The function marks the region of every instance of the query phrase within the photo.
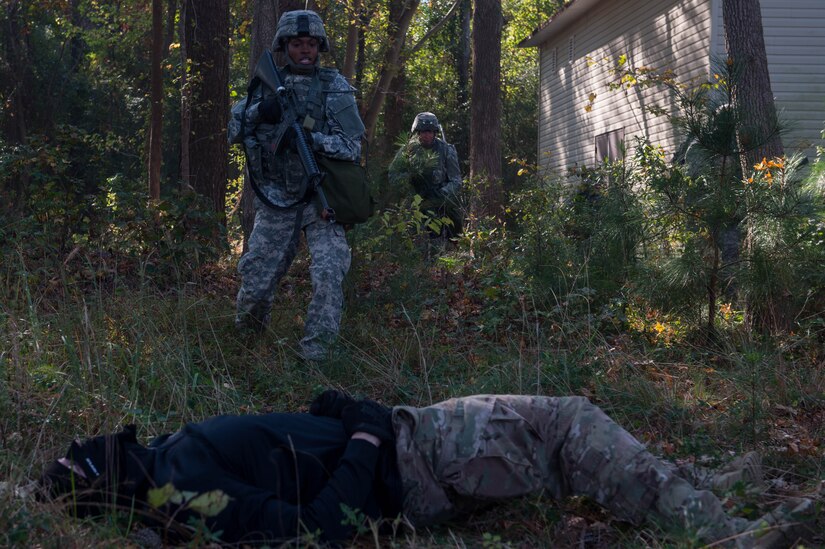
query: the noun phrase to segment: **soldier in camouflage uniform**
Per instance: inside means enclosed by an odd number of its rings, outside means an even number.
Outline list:
[[[422,197],[421,210],[431,218],[438,219],[447,217],[452,223],[446,224],[434,236],[452,237],[462,232],[463,218],[458,200],[458,196],[462,183],[456,148],[436,135],[442,129],[436,116],[430,112],[423,112],[416,115],[411,128],[411,139],[400,148],[389,168],[389,181],[396,188],[406,184],[411,185],[416,194]]]
[[[642,444],[584,397],[554,397],[503,395],[481,395],[454,399],[424,408],[395,406],[392,416],[396,436],[397,460],[404,493],[403,511],[414,525],[425,526],[458,516],[486,504],[534,493],[543,493],[558,499],[568,496],[587,496],[606,508],[616,517],[637,525],[647,520],[668,527],[679,527],[695,533],[705,544],[735,535],[737,547],[789,547],[798,533],[796,519],[812,512],[813,502],[804,499],[792,500],[754,522],[727,516],[719,499],[711,492],[692,485],[696,475],[679,476],[679,468],[655,458]],[[733,480],[760,483],[762,465],[752,455],[722,475],[715,475],[730,487]],[[705,485],[720,487],[713,479]]]
[[[305,321],[305,335],[300,342],[300,355],[309,360],[322,360],[338,333],[343,303],[342,282],[350,266],[351,257],[343,225],[322,220],[317,201],[307,186],[307,178],[294,145],[294,136],[287,132],[277,149],[273,139],[282,119],[280,106],[273,91],[260,84],[249,96],[234,107],[229,129],[229,140],[234,143],[243,142],[246,150],[250,175],[274,208],[255,198],[256,212],[254,227],[248,242],[248,251],[241,259],[237,268],[243,281],[237,297],[236,325],[243,329],[262,330],[269,322],[274,295],[279,281],[287,271],[295,255],[301,232],[305,234],[311,257],[310,271],[313,293]],[[308,10],[286,12],[279,21],[272,47],[275,52],[287,52],[287,65],[278,69],[285,87],[291,93],[310,148],[317,154],[343,160],[358,161],[364,127],[358,113],[351,86],[333,69],[319,68],[319,52],[330,51],[322,20],[316,13]]]

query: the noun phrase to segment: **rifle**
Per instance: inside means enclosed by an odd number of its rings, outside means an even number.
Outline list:
[[[318,197],[321,207],[320,217],[332,223],[336,221],[335,210],[330,207],[322,187],[322,183],[326,173],[320,170],[314,155],[307,142],[302,123],[298,122],[298,117],[291,91],[286,89],[282,81],[269,50],[265,50],[256,67],[255,76],[273,91],[278,99],[283,114],[282,121],[276,131],[275,147],[279,149],[282,140],[287,131],[292,130],[294,134],[295,146],[309,183],[309,187]]]

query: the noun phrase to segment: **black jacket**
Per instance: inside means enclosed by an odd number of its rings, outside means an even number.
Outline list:
[[[146,489],[171,483],[177,491],[203,493],[219,489],[231,498],[226,508],[215,517],[203,517],[207,526],[225,542],[260,543],[291,539],[308,532],[320,531],[325,541],[344,541],[352,534],[352,525],[341,525],[346,516],[342,507],[360,511],[374,519],[382,517],[394,518],[400,513],[402,493],[393,444],[383,444],[380,449],[363,440],[349,440],[339,420],[305,414],[268,414],[243,416],[218,416],[197,424],[188,424],[178,433],[159,439],[150,446],[131,453],[133,457],[129,468],[131,480],[143,479],[136,492],[140,500],[146,495]],[[185,523],[195,512],[185,511],[174,516],[177,521]],[[169,515],[177,511],[167,506],[163,511]]]

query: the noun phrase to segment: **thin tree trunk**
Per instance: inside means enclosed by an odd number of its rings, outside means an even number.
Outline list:
[[[252,19],[252,36],[248,66],[248,78],[252,78],[257,61],[265,50],[269,48],[273,40],[280,11],[278,0],[256,0],[253,6]],[[249,185],[248,172],[244,170],[244,180],[241,198],[241,224],[243,235],[243,254],[248,250],[248,240],[254,226],[255,213],[254,200],[254,193]]]
[[[225,205],[228,170],[228,144],[226,138],[229,108],[228,86],[229,72],[229,0],[187,0],[187,43],[193,71],[192,87],[190,157],[190,181],[195,191],[211,200],[213,212],[225,220]]]
[[[164,43],[163,47],[164,55],[168,52],[170,46],[174,40],[175,34],[175,18],[177,11],[177,0],[167,0],[166,13],[166,19]]]
[[[371,12],[364,8],[359,16],[359,32],[357,50],[357,56],[355,70],[355,86],[358,90],[362,90],[364,73],[366,64],[366,34],[364,30],[368,28],[371,18]],[[365,106],[362,104],[359,107],[363,113]],[[361,94],[361,102],[365,98]]]
[[[500,0],[475,0],[472,39],[473,43],[470,154],[470,178],[482,183],[484,204],[480,205],[483,211],[492,214],[498,214],[503,201],[501,153],[501,73],[500,69],[501,51],[501,39],[503,22]]]
[[[160,199],[160,183],[162,156],[162,75],[161,65],[162,61],[163,33],[162,10],[161,0],[152,0],[152,27],[151,78],[151,116],[149,136],[149,161],[148,165],[149,185],[149,199]]]
[[[715,322],[717,311],[717,302],[719,281],[720,261],[720,248],[716,245],[719,238],[712,238],[711,243],[713,250],[713,262],[707,286],[708,308],[708,314],[707,335],[711,341],[716,335]]]
[[[184,4],[180,11],[179,33],[181,62],[181,105],[180,109],[181,123],[180,135],[181,139],[180,162],[181,183],[184,188],[191,188],[190,175],[190,151],[189,147],[191,127],[191,88],[189,82],[189,67],[187,37],[186,28],[187,24],[187,10]]]
[[[6,103],[3,115],[3,134],[8,142],[15,143],[24,143],[28,134],[27,128],[29,105],[35,96],[30,88],[31,76],[28,49],[22,38],[24,34],[23,30],[22,11],[23,7],[18,2],[12,2],[4,6],[6,27],[0,35],[3,39],[4,56],[9,65],[7,69],[0,66],[5,80],[1,85]]]
[[[7,60],[8,64],[0,63],[0,93],[6,102],[0,112],[0,136],[9,144],[21,144],[27,140],[28,104],[34,97],[29,88],[30,76],[27,49],[21,40],[23,23],[19,4],[12,3],[4,6],[5,16],[2,20],[6,27],[0,31],[1,49],[0,59]],[[28,172],[24,171],[20,177],[10,178],[6,190],[10,199],[9,204],[0,204],[0,212],[5,212],[7,208],[21,210],[26,207],[30,180]]]
[[[379,115],[382,110],[388,89],[399,68],[398,64],[405,39],[414,14],[419,4],[419,0],[400,0],[399,6],[400,10],[399,17],[390,19],[398,22],[391,27],[388,39],[388,45],[381,66],[381,73],[363,118],[366,129],[366,140],[370,144],[374,135]]]
[[[463,123],[458,124],[459,132],[451,138],[456,147],[459,159],[468,159],[469,143],[469,115],[469,93],[471,50],[471,23],[472,9],[471,0],[462,0],[459,9],[459,25],[460,32],[456,47],[455,57],[456,61],[457,87],[456,97],[458,110]]]
[[[359,40],[361,0],[350,0],[348,15],[348,26],[347,41],[345,47],[345,58],[343,66],[342,74],[349,82],[354,77]]]

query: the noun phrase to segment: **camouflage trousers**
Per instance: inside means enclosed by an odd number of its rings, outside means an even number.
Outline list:
[[[236,324],[240,327],[260,328],[268,324],[277,286],[294,259],[303,229],[311,257],[310,273],[313,291],[305,322],[305,335],[300,344],[303,351],[309,355],[318,355],[338,334],[343,304],[343,280],[350,267],[351,256],[343,225],[331,224],[321,219],[314,202],[300,204],[286,210],[275,210],[260,203],[256,198],[256,215],[247,253],[239,260],[238,271],[241,277],[241,284],[236,303]]]
[[[540,492],[557,499],[569,496],[588,496],[613,513],[615,517],[637,524],[647,520],[695,531],[701,539],[714,540],[736,533],[735,525],[725,514],[720,502],[711,492],[695,489],[685,480],[675,475],[672,468],[649,453],[642,444],[584,397],[546,397],[482,395],[452,399],[426,408],[396,407],[393,411],[393,422],[397,437],[398,465],[404,489],[404,512],[415,526],[424,526],[446,520],[488,503]]]

